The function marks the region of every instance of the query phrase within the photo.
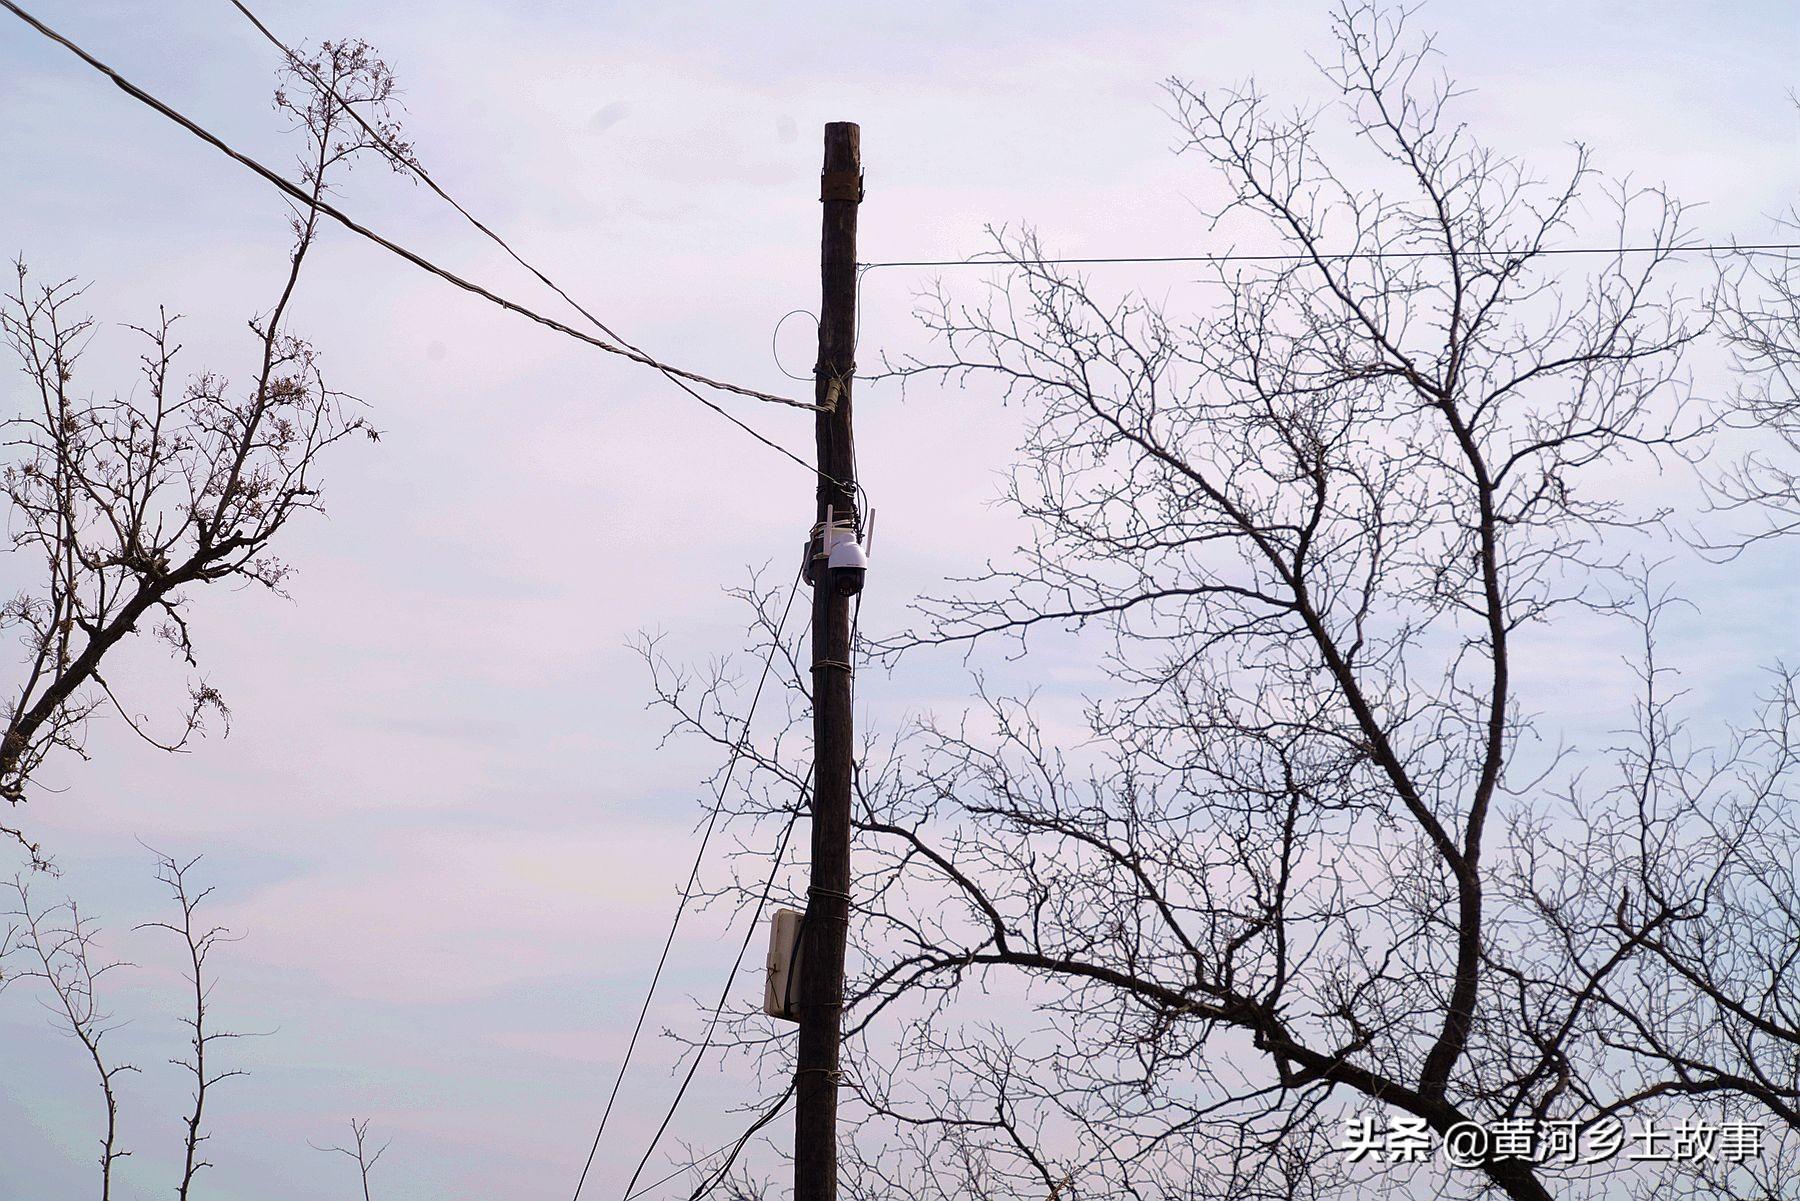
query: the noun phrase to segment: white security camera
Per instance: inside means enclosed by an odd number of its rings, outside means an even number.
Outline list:
[[[838,540],[829,553],[827,564],[832,587],[839,595],[852,596],[860,592],[864,585],[868,564],[868,557],[862,546],[852,535]]]

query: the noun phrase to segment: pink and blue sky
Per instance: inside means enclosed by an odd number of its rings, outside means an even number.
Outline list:
[[[178,1150],[178,963],[166,936],[131,928],[165,913],[143,844],[203,860],[216,917],[244,936],[218,955],[217,1016],[268,1035],[228,1049],[252,1075],[219,1086],[205,1196],[260,1201],[350,1196],[346,1165],[307,1146],[339,1140],[351,1115],[394,1143],[375,1180],[386,1201],[558,1198],[572,1189],[687,863],[714,758],[689,743],[656,749],[663,727],[629,638],[660,629],[671,657],[699,661],[737,648],[744,616],[722,590],[765,563],[784,576],[811,520],[811,480],[650,374],[491,309],[332,229],[303,284],[292,324],[316,342],[332,383],[365,399],[384,440],[342,448],[327,465],[328,516],[291,530],[292,600],[231,590],[195,599],[199,654],[234,711],[231,734],[165,757],[113,722],[95,729],[89,762],[53,762],[28,818],[64,871],[40,893],[78,895],[137,969],[115,977],[116,1045],[146,1069],[124,1087],[122,1201],[168,1195]],[[1195,161],[1175,158],[1159,80],[1230,84],[1252,71],[1275,96],[1324,98],[1305,56],[1327,37],[1320,0],[1226,3],[614,4],[291,0],[261,13],[287,38],[365,37],[399,72],[418,155],[441,182],[630,339],[687,366],[777,392],[803,387],[777,370],[770,335],[784,312],[816,306],[818,131],[828,119],[861,122],[867,179],[862,259],[955,258],[983,248],[983,223],[1034,224],[1054,251],[1074,255],[1202,253],[1220,248],[1198,211],[1219,199]],[[1461,110],[1478,136],[1553,173],[1581,139],[1603,171],[1669,185],[1706,235],[1760,242],[1800,188],[1793,103],[1800,20],[1787,2],[1435,2],[1419,13],[1470,94]],[[284,255],[284,211],[272,191],[6,16],[0,27],[0,246],[44,275],[92,280],[85,304],[101,322],[84,375],[91,388],[128,387],[135,352],[119,322],[143,322],[159,303],[184,314],[185,365],[245,378],[253,367],[244,320],[270,304]],[[864,624],[891,629],[909,597],[1013,544],[1011,518],[991,506],[1020,418],[985,393],[875,387],[858,393],[861,468],[881,518]],[[292,154],[268,102],[275,56],[224,0],[33,0],[34,13],[264,162]],[[99,1113],[81,1061],[23,987],[0,994],[0,1200],[53,1201],[90,1194]],[[1796,650],[1793,578],[1770,553],[1722,569],[1670,568],[1703,609],[1673,633],[1700,711],[1729,718],[1761,659]],[[449,266],[549,306],[552,301],[424,190],[366,168],[344,185],[344,207]],[[587,1195],[615,1198],[673,1086],[674,1042],[644,1046]],[[649,1026],[694,1032],[738,939],[712,911],[687,926]],[[861,685],[868,722],[963,703],[963,666],[949,655]],[[876,271],[863,289],[863,366],[920,342],[909,308],[924,273]],[[734,1134],[747,1077],[736,1064],[703,1069],[674,1134],[703,1147]],[[145,648],[126,673],[135,709],[173,714],[183,677]],[[1550,696],[1575,673],[1612,671],[1615,648],[1549,648],[1525,670]],[[1098,283],[1188,303],[1190,270],[1137,267],[1096,272]],[[805,415],[743,403],[734,412],[810,456]],[[1073,697],[1093,670],[1073,653],[1036,669],[1045,688]],[[810,364],[809,326],[789,321],[776,348],[789,371]]]

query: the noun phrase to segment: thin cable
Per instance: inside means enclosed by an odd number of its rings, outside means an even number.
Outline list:
[[[748,736],[757,705],[770,674],[775,653],[781,645],[781,636],[798,591],[800,577],[797,572],[743,723],[742,735],[734,744],[686,884],[683,891],[624,1055],[573,1197],[578,1201],[621,1087],[682,917],[691,898],[705,851],[723,809],[725,793]]]
[[[666,1183],[727,1151],[732,1151],[733,1158],[753,1134],[780,1116],[792,1100],[792,1085],[771,1112],[760,1115],[745,1134],[682,1166],[660,1178],[643,1186],[626,1197],[624,1201],[636,1201]]]
[[[924,268],[951,267],[1191,263],[1343,261],[1369,259],[1419,259],[1443,257],[1445,250],[1343,252],[1314,255],[1303,253],[1231,253],[1203,255],[1041,258],[969,258],[954,260],[900,260],[857,264],[864,271],[880,268]],[[1676,254],[1721,252],[1740,253],[1797,250],[1800,243],[1776,243],[1772,244],[1712,244],[1681,246],[1569,247],[1538,249],[1529,255],[1618,255],[1652,253]],[[1505,258],[1512,252],[1493,251],[1491,257]]]
[[[778,346],[779,331],[788,319],[796,315],[812,317],[817,327],[819,318],[809,310],[802,308],[796,308],[785,313],[777,322],[771,334],[771,356],[778,370],[784,375],[793,380],[802,381],[815,377],[804,376],[788,371],[780,360]]]
[[[403,151],[345,101],[319,73],[277,36],[240,0],[230,0],[234,7],[295,66],[305,71],[317,85],[330,94],[361,128],[395,161],[403,164],[435,194],[598,329],[627,349],[643,354],[641,350],[608,326],[541,270],[518,254],[506,240],[470,212],[438,184],[414,156]],[[779,452],[809,471],[817,473],[817,469],[698,393],[677,374],[656,364],[671,382],[766,446]]]
[[[796,803],[774,853],[770,871],[739,950],[711,1016],[701,1046],[696,1050],[678,1090],[626,1187],[629,1196],[671,1122],[695,1075],[705,1052],[712,1047],[712,1039],[750,943],[756,934],[762,913],[772,892],[787,847],[804,805]]]
[[[295,200],[332,218],[345,228],[423,270],[463,290],[546,327],[611,354],[708,387],[762,401],[818,412],[817,405],[720,381],[662,363],[643,352],[584,333],[470,281],[434,263],[353,220],[341,210],[232,147],[184,115],[133,84],[110,67],[9,0],[0,0],[1,5],[42,35],[60,45],[113,82],[119,89],[257,174]]]
[[[689,1201],[700,1201],[727,1179],[730,1170],[745,1146],[758,1132],[771,1123],[785,1111],[788,1101],[795,1093],[795,1085],[791,1080],[787,1089],[780,1098],[752,1123],[736,1141],[729,1146],[729,1152],[724,1161],[690,1193]]]

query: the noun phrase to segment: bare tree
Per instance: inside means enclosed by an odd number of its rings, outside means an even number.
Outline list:
[[[1717,745],[1697,741],[1682,714],[1676,673],[1657,650],[1656,625],[1671,599],[1647,590],[1635,618],[1641,630],[1640,691],[1627,740],[1615,747],[1612,778],[1603,788],[1577,776],[1556,794],[1584,820],[1558,824],[1545,815],[1519,816],[1511,826],[1509,852],[1514,869],[1501,884],[1508,901],[1533,917],[1546,948],[1530,954],[1533,971],[1558,971],[1570,998],[1556,1027],[1527,1022],[1531,1067],[1514,1085],[1524,1095],[1554,1078],[1599,1120],[1671,1109],[1767,1134],[1759,1153],[1727,1164],[1707,1153],[1677,1164],[1653,1188],[1670,1191],[1684,1174],[1685,1196],[1774,1200],[1791,1187],[1800,1153],[1800,910],[1795,907],[1800,830],[1795,821],[1796,740],[1800,714],[1791,668],[1771,668],[1772,685],[1743,729]],[[1604,1048],[1614,1060],[1587,1079],[1572,1074],[1560,1045],[1577,1041]],[[1518,963],[1500,969],[1519,982]]]
[[[14,923],[10,932],[15,952],[27,961],[16,975],[43,980],[52,998],[45,1003],[59,1026],[78,1042],[92,1066],[104,1102],[105,1121],[101,1144],[101,1201],[110,1201],[115,1162],[132,1154],[120,1148],[118,1136],[119,1103],[116,1082],[119,1077],[139,1070],[128,1062],[111,1060],[102,1048],[107,1035],[117,1028],[111,1014],[101,1007],[97,989],[104,976],[127,964],[102,957],[96,944],[96,931],[73,900],[49,907],[34,906],[29,883],[17,877],[9,885],[18,905],[6,915]]]
[[[982,688],[975,712],[869,748],[857,775],[858,879],[845,1083],[854,1096],[848,1195],[1185,1198],[1747,1196],[1795,1153],[1794,995],[1792,687],[1783,683],[1744,732],[1712,750],[1689,743],[1653,634],[1667,601],[1642,563],[1666,536],[1667,496],[1633,497],[1630,481],[1704,456],[1715,427],[1688,404],[1684,352],[1708,331],[1709,299],[1673,263],[1687,238],[1681,205],[1664,193],[1602,182],[1583,147],[1554,182],[1477,142],[1455,116],[1457,94],[1399,12],[1353,3],[1335,13],[1336,54],[1320,64],[1353,149],[1335,149],[1326,111],[1282,115],[1255,89],[1167,88],[1183,146],[1226,183],[1225,218],[1274,240],[1286,263],[1215,270],[1216,311],[1183,323],[1142,298],[1110,299],[1052,262],[1033,236],[996,239],[1007,273],[978,304],[936,290],[921,311],[942,352],[889,368],[906,382],[992,380],[1028,413],[1029,432],[1007,496],[1033,538],[881,646],[891,655],[998,643],[1019,653],[1061,630],[1100,638],[1110,683],[1072,739],[1041,702]],[[1616,716],[1624,741],[1610,756],[1560,750],[1518,668],[1603,623],[1634,622],[1644,635],[1636,708]],[[1708,1120],[1756,1121],[1763,1153],[1709,1141],[1694,1165],[1604,1153],[1607,1133]],[[805,792],[802,763],[765,744],[744,812],[776,818]],[[728,746],[739,738],[703,690],[663,676],[657,690],[681,723]],[[1610,256],[1557,255],[1608,211]],[[784,1064],[786,1040],[747,1015],[744,1044]],[[1453,1165],[1429,1148],[1476,1126],[1483,1143]],[[1345,1151],[1368,1119],[1404,1137]]]
[[[293,54],[282,70],[273,103],[305,140],[298,167],[308,198],[290,205],[291,244],[273,307],[249,321],[257,356],[247,387],[205,371],[183,382],[176,376],[175,318],[161,311],[154,326],[130,328],[147,341],[138,390],[101,400],[76,388],[76,368],[94,332],[92,320],[74,311],[82,290],[71,281],[37,285],[19,261],[14,288],[0,305],[0,325],[31,383],[27,411],[5,422],[8,461],[0,469],[14,551],[39,562],[38,583],[0,604],[0,631],[15,632],[24,653],[24,677],[9,691],[0,746],[0,795],[14,808],[26,801],[38,767],[59,748],[82,755],[89,718],[109,706],[141,737],[164,750],[180,752],[211,716],[229,718],[222,696],[201,678],[174,735],[160,738],[121,699],[103,671],[108,654],[148,625],[188,668],[199,667],[187,615],[194,585],[236,581],[281,592],[291,570],[270,546],[295,515],[320,509],[319,465],[326,448],[353,435],[377,436],[349,396],[326,385],[314,347],[291,330],[289,318],[305,263],[319,236],[321,203],[354,162],[371,154],[404,171],[412,154],[394,118],[398,106],[393,72],[365,42],[342,40]],[[38,977],[48,985],[60,1023],[84,1046],[98,1076],[108,1115],[102,1145],[102,1201],[109,1197],[119,1149],[117,1077],[138,1068],[106,1059],[101,1043],[115,1027],[95,998],[98,979],[123,964],[99,961],[93,928],[72,900],[47,910],[33,907],[29,883],[15,880],[18,907],[0,938],[0,989],[16,977]],[[232,933],[200,916],[212,889],[192,883],[198,857],[185,861],[157,854],[157,876],[176,902],[177,918],[143,925],[180,936],[190,992],[186,1056],[169,1061],[193,1077],[192,1105],[183,1116],[183,1163],[175,1192],[187,1201],[203,1168],[209,1097],[221,1081],[244,1073],[218,1065],[218,1043],[245,1035],[218,1027],[211,1014],[211,955]],[[366,1201],[369,1171],[384,1149],[366,1152],[367,1121],[352,1124]],[[35,869],[49,864],[24,829],[0,823],[0,832],[26,848]]]
[[[49,1008],[59,1025],[81,1045],[94,1069],[105,1105],[106,1122],[102,1139],[101,1201],[110,1196],[113,1164],[131,1153],[119,1149],[120,1101],[116,1085],[117,1077],[140,1071],[135,1065],[111,1060],[102,1048],[106,1037],[120,1025],[98,1002],[100,979],[127,964],[101,957],[96,927],[72,899],[47,908],[34,905],[30,880],[19,876],[9,886],[18,904],[6,915],[11,921],[0,941],[0,969],[6,968],[8,956],[25,962],[13,975],[42,980],[50,993]],[[213,984],[208,961],[218,944],[235,940],[227,928],[206,923],[199,911],[214,889],[194,886],[191,875],[199,857],[184,863],[157,853],[157,879],[167,887],[179,913],[175,920],[150,922],[138,928],[165,930],[180,937],[184,947],[186,977],[191,987],[188,1012],[181,1020],[188,1032],[189,1055],[169,1061],[193,1075],[193,1106],[183,1117],[183,1167],[175,1190],[180,1201],[193,1197],[198,1171],[211,1165],[200,1156],[208,1136],[202,1125],[210,1089],[225,1079],[246,1074],[237,1069],[221,1069],[212,1057],[215,1044],[244,1035],[218,1028],[209,1018]]]
[[[314,1145],[315,1150],[341,1154],[354,1161],[358,1169],[363,1201],[372,1201],[369,1182],[370,1173],[390,1144],[385,1142],[371,1153],[367,1137],[370,1119],[350,1119],[353,1140],[351,1147],[335,1145],[321,1147]]]
[[[189,1055],[170,1062],[190,1072],[194,1081],[192,1108],[184,1117],[184,1166],[176,1189],[179,1201],[187,1201],[198,1171],[212,1164],[200,1157],[201,1146],[210,1136],[201,1130],[209,1088],[226,1079],[246,1074],[240,1069],[221,1069],[207,1061],[213,1044],[242,1037],[241,1033],[217,1028],[208,1021],[212,982],[206,971],[208,958],[219,943],[237,940],[226,927],[208,925],[198,917],[198,909],[212,892],[213,887],[192,888],[188,874],[200,860],[199,855],[183,863],[157,852],[157,877],[169,890],[179,910],[179,921],[146,923],[144,927],[164,930],[181,937],[187,956],[186,977],[191,987],[191,1015],[182,1019],[188,1030]]]
[[[1726,408],[1731,421],[1757,434],[1750,447],[1712,478],[1718,506],[1726,512],[1759,519],[1757,527],[1710,540],[1711,549],[1731,551],[1800,531],[1800,259],[1791,251],[1756,251],[1724,259],[1725,277],[1719,298],[1723,332],[1740,365],[1742,383]],[[1788,234],[1800,229],[1800,210],[1794,210],[1777,227]]]
[[[345,394],[327,386],[313,347],[291,331],[288,319],[305,263],[319,235],[319,202],[354,160],[371,152],[401,167],[406,150],[392,119],[394,74],[364,42],[323,43],[317,54],[288,65],[274,102],[306,139],[299,166],[312,203],[291,205],[292,245],[273,307],[250,321],[257,359],[246,387],[207,371],[182,382],[175,374],[174,318],[163,312],[150,327],[132,327],[146,342],[139,390],[103,398],[79,389],[76,371],[93,329],[73,308],[82,291],[72,283],[36,284],[21,261],[0,315],[0,327],[22,363],[32,396],[27,411],[4,423],[10,461],[0,470],[14,552],[38,561],[37,582],[0,605],[0,629],[15,635],[25,656],[23,675],[8,690],[0,748],[0,795],[13,808],[25,801],[34,771],[57,748],[82,753],[88,720],[109,706],[145,739],[166,750],[180,750],[209,715],[227,716],[221,695],[201,678],[173,735],[155,735],[115,692],[102,669],[110,652],[133,634],[150,629],[191,669],[198,666],[187,615],[194,586],[237,580],[280,591],[290,571],[270,547],[291,518],[320,508],[319,463],[325,449],[352,434],[376,435]],[[20,827],[0,825],[38,861],[39,847]],[[382,136],[373,138],[350,114],[354,109]]]

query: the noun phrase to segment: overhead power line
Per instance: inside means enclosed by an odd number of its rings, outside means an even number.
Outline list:
[[[688,877],[620,1065],[573,1195],[575,1201],[579,1200],[643,1028],[650,1005],[667,962],[675,935],[692,896],[705,852],[724,808],[726,791],[749,736],[750,726],[771,671],[774,657],[781,646],[787,620],[798,592],[800,576],[797,572],[784,608],[772,635],[770,647],[745,716],[739,738],[734,743]]]
[[[508,242],[448,193],[426,170],[416,157],[400,148],[338,95],[330,83],[283,41],[241,0],[229,1],[294,67],[302,70],[338,102],[340,106],[394,161],[402,164],[430,190],[600,331],[628,350],[644,355],[642,351],[602,321],[539,268],[519,255]],[[698,392],[677,373],[659,364],[654,364],[670,382],[762,443],[810,471],[817,469],[784,447],[768,438]]]
[[[917,268],[1124,264],[1304,262],[1376,259],[1421,259],[1445,257],[1448,252],[1436,249],[1416,251],[1371,251],[1327,253],[1284,252],[1280,253],[1236,252],[1190,255],[1022,258],[999,256],[956,259],[904,260],[858,263],[859,271],[887,268]],[[1732,244],[1609,246],[1544,248],[1528,251],[1496,250],[1484,253],[1487,257],[1504,258],[1515,255],[1610,255],[1712,253],[1751,253],[1800,250],[1800,243]]]
[[[183,114],[137,86],[66,37],[44,24],[11,0],[0,0],[1,5],[42,35],[60,45],[112,81],[118,88],[258,175],[298,202],[314,207],[354,233],[450,284],[539,324],[601,350],[703,386],[757,400],[817,411],[817,405],[721,381],[666,364],[638,350],[580,331],[462,277],[358,223],[331,203],[311,195],[298,185],[231,146]]]

